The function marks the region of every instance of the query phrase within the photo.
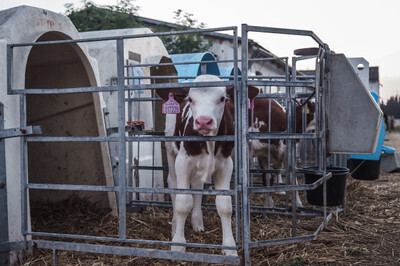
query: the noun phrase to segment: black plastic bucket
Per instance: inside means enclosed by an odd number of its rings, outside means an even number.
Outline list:
[[[327,182],[327,206],[336,206],[340,205],[344,203],[346,188],[346,176],[350,169],[343,167],[327,167],[327,172],[332,172],[332,176]],[[323,184],[322,184],[313,190],[307,190],[306,192],[307,200],[309,203],[314,205],[323,206]],[[305,184],[311,184],[315,182],[322,177],[322,173],[317,169],[319,169],[318,165],[313,167],[308,167],[303,169],[305,176]]]
[[[347,165],[350,170],[351,174],[352,177],[359,180],[375,180],[379,178],[380,170],[381,158],[378,160],[368,160],[354,159],[350,159],[347,161]],[[354,172],[352,170],[356,169]]]

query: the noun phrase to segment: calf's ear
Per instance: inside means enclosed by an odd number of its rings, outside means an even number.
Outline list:
[[[226,93],[229,100],[233,101],[234,99],[234,87],[226,87]]]
[[[315,103],[310,101],[307,102],[307,107],[309,108],[310,112],[314,113],[315,111]]]
[[[248,86],[248,97],[251,101],[252,100],[258,96],[259,92],[259,88],[258,88],[254,86]]]
[[[189,88],[175,88],[171,89],[156,89],[156,95],[162,99],[165,102],[169,100],[169,94],[172,93],[174,97],[175,101],[176,101],[179,103],[183,102],[185,99],[189,91]]]
[[[259,88],[258,88],[254,86],[248,86],[248,97],[251,101],[252,100],[257,97],[257,96],[259,93]],[[233,101],[234,99],[234,87],[227,87],[226,89],[227,95],[229,98],[229,100]]]

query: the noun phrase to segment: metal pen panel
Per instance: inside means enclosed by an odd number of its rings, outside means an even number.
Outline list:
[[[306,31],[250,26],[242,24],[242,36],[239,44],[236,27],[196,30],[168,33],[143,34],[98,38],[18,44],[8,46],[8,62],[7,85],[9,94],[20,94],[20,129],[28,129],[28,134],[41,133],[34,128],[26,128],[26,96],[32,94],[49,94],[90,93],[97,92],[113,94],[117,93],[117,127],[107,129],[108,136],[25,136],[20,139],[22,205],[21,209],[22,231],[26,236],[51,237],[129,243],[133,244],[179,246],[201,248],[237,250],[242,247],[246,266],[251,264],[251,249],[280,244],[286,244],[314,240],[321,229],[320,225],[314,235],[297,236],[296,226],[299,215],[312,216],[324,214],[323,226],[331,216],[325,205],[323,211],[307,210],[296,205],[295,194],[299,191],[309,191],[324,185],[324,206],[326,202],[326,182],[332,175],[326,171],[326,145],[325,109],[327,78],[325,71],[325,57],[330,51],[312,31]],[[222,136],[165,136],[153,130],[130,132],[126,125],[126,119],[131,120],[134,103],[160,101],[155,97],[125,97],[133,90],[153,91],[187,88],[187,83],[155,83],[155,79],[178,79],[174,74],[149,76],[143,75],[135,76],[125,75],[124,71],[128,67],[125,63],[125,40],[175,35],[213,33],[229,30],[233,32],[232,40],[233,46],[232,60],[220,60],[224,63],[233,63],[233,75],[220,82],[199,82],[191,84],[195,87],[228,86],[234,88],[234,106],[235,134]],[[151,200],[145,201],[138,196],[138,205],[149,206],[158,203],[170,207],[170,202],[156,202],[154,194],[182,194],[214,196],[218,195],[233,196],[235,215],[235,246],[226,246],[203,243],[188,243],[130,238],[127,228],[127,195],[132,193],[146,193],[153,194]],[[17,89],[13,88],[13,49],[18,47],[67,43],[101,42],[103,41],[115,42],[116,52],[117,85],[113,86],[83,87],[61,89],[57,88]],[[49,190],[88,191],[117,193],[118,215],[118,237],[108,237],[57,233],[33,232],[28,228],[29,216],[27,212],[29,199],[28,190]],[[116,185],[95,185],[28,183],[27,145],[31,142],[115,142],[118,147],[118,173]],[[202,189],[176,189],[155,186],[154,171],[164,171],[168,169],[164,166],[155,166],[155,143],[160,142],[186,142],[222,141],[235,141],[234,156],[234,173],[232,189],[226,190]],[[316,75],[298,75],[295,59],[289,67],[288,57],[260,58],[252,58],[249,49],[249,35],[251,31],[279,34],[309,36],[317,42],[321,51],[316,60]],[[57,261],[57,250],[67,250],[148,257],[203,262],[232,263],[240,263],[240,257],[233,257],[191,252],[183,253],[164,250],[121,247],[113,245],[92,245],[80,243],[54,242],[38,239],[38,246],[53,249]],[[252,214],[282,214],[292,217],[292,237],[255,241],[252,237]],[[296,151],[296,141],[312,140],[317,143],[318,157],[322,177],[312,184],[297,184],[295,179],[302,174],[297,170]],[[249,153],[249,143],[265,139],[270,147],[275,139],[285,143],[287,156],[284,167],[277,169],[271,169],[271,150],[268,151],[268,169],[257,169],[253,162],[253,154]],[[269,103],[269,119],[267,132],[253,132],[249,131],[248,92],[249,85],[262,87],[267,90],[258,98],[267,98]],[[306,99],[315,98],[316,106],[317,131],[313,133],[296,132],[296,102],[298,98]],[[292,201],[287,195],[284,208],[271,208],[254,204],[254,194],[282,192],[290,192]],[[274,101],[281,103],[286,109],[286,130],[279,132],[272,132],[271,125],[272,110],[271,106]],[[282,73],[253,75],[249,62],[278,62]],[[145,142],[151,142],[153,155],[151,166],[133,163],[135,149],[132,145],[137,144],[137,160],[142,150],[138,147]],[[127,175],[132,180],[132,171],[153,171],[151,187],[141,187],[127,182]],[[286,183],[281,183],[266,187],[260,186],[256,178],[265,173],[286,175]],[[152,84],[132,84],[134,80],[147,80]],[[9,137],[19,136],[18,132],[8,131]],[[157,66],[175,66],[171,63],[161,63]],[[206,203],[206,208],[214,208],[212,204]],[[142,67],[154,67],[146,63]],[[153,116],[153,126],[157,122]],[[239,60],[238,52],[239,48],[241,55]],[[303,88],[300,93],[296,88]]]
[[[124,43],[123,39],[117,39],[117,61],[118,83],[118,129],[119,137],[118,148],[120,161],[119,163],[118,176],[119,180],[118,201],[119,225],[119,236],[122,240],[126,238],[126,145],[125,140],[126,136],[125,129],[125,100],[124,67]]]

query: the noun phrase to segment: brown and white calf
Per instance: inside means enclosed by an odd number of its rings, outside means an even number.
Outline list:
[[[286,130],[286,111],[279,103],[274,100],[263,98],[256,98],[254,101],[254,108],[253,115],[249,109],[249,132],[282,132]],[[282,169],[285,167],[286,155],[286,146],[284,140],[280,139],[261,139],[251,141],[251,151],[253,152],[253,156],[257,158],[261,168],[266,170],[270,166],[274,169]],[[296,133],[302,133],[302,129],[303,117],[302,113],[303,105],[297,104],[296,107]],[[314,110],[314,103],[307,102],[307,123],[313,120]],[[269,194],[266,199],[266,205],[271,207],[274,205],[271,197]],[[295,192],[297,206],[301,207],[303,206],[297,191]],[[282,184],[282,179],[281,174],[277,174],[277,182]],[[267,185],[266,176],[267,175],[263,174],[263,186]]]
[[[224,87],[193,87],[188,89],[157,90],[157,94],[166,102],[169,98],[169,92],[173,93],[175,99],[180,105],[181,112],[177,114],[167,114],[165,132],[167,136],[207,136],[234,135],[234,126],[233,115],[227,107],[226,102],[233,98],[233,89]],[[211,182],[211,176],[214,176],[214,187],[218,190],[229,190],[233,167],[231,155],[234,146],[233,142],[195,141],[183,141],[181,142],[166,142],[169,171],[168,184],[170,188],[195,189],[202,189],[205,182]],[[201,208],[201,195],[181,194],[172,194],[173,213],[172,230],[172,242],[178,242],[185,243],[184,225],[188,215],[192,210],[191,222],[194,231],[204,231],[203,219]],[[223,235],[222,246],[235,246],[231,223],[232,205],[230,196],[216,195],[216,202],[217,211],[221,219]],[[218,77],[210,75],[203,75],[196,78],[194,82],[221,81]],[[256,87],[249,87],[249,97],[253,99],[258,95],[259,91]],[[237,256],[237,250],[223,250],[223,254]],[[186,251],[184,246],[172,246],[171,249],[177,251]]]

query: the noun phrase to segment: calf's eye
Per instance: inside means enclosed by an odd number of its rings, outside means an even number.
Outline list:
[[[192,100],[189,96],[188,100],[191,104],[192,102]]]
[[[221,97],[220,100],[221,104],[222,103],[224,102],[226,98],[225,97]]]

